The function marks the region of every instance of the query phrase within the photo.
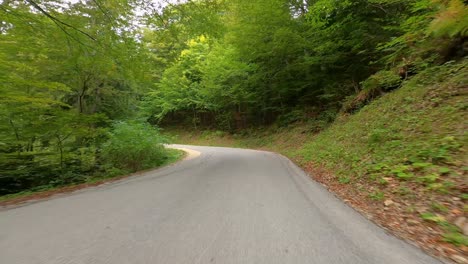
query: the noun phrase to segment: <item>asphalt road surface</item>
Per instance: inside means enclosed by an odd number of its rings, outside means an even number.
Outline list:
[[[87,263],[132,264],[149,263],[153,264],[206,263],[258,264],[312,263],[339,264],[424,264],[441,263],[416,248],[386,233],[329,193],[320,185],[314,182],[288,159],[273,153],[239,149],[183,146],[201,152],[201,156],[171,166],[130,178],[15,208],[0,210],[0,264],[70,264]]]

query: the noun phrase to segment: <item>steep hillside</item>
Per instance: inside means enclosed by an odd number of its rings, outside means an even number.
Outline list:
[[[310,173],[313,178],[321,182],[352,206],[376,222],[403,238],[411,240],[435,255],[445,256],[463,264],[463,255],[468,254],[467,221],[468,208],[465,203],[468,198],[467,161],[467,122],[468,64],[466,59],[458,63],[451,62],[427,70],[404,82],[401,88],[385,94],[353,114],[342,114],[333,123],[317,133],[317,127],[324,127],[322,120],[312,120],[288,127],[274,127],[241,131],[232,135],[219,131],[200,131],[191,133],[178,129],[166,129],[166,133],[176,135],[175,140],[180,143],[258,148],[279,152],[294,160]]]

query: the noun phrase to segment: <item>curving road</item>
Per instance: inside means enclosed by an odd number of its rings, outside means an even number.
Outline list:
[[[16,208],[0,210],[0,264],[79,264],[83,263],[136,264],[144,263],[165,264],[229,263],[236,264],[336,263],[351,264],[431,264],[440,262],[426,255],[418,249],[389,235],[337,199],[318,184],[310,180],[302,171],[286,158],[269,152],[225,148],[182,146],[201,152],[200,156],[165,168],[127,179]]]

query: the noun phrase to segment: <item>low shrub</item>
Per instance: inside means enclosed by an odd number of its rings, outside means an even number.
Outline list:
[[[102,152],[102,158],[109,169],[113,167],[126,171],[131,172],[156,166],[163,164],[167,156],[167,152],[163,145],[166,141],[155,128],[146,123],[130,122],[119,122],[114,125],[112,130],[109,134],[109,140],[103,145]]]
[[[398,75],[392,71],[384,70],[378,72],[367,79],[361,83],[362,89],[358,94],[353,97],[348,98],[343,104],[342,111],[346,113],[351,113],[358,110],[371,101],[376,98],[380,96],[384,93],[395,89],[399,87],[402,81]]]

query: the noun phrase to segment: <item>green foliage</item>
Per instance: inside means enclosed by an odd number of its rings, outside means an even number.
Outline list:
[[[236,128],[244,128],[250,124],[266,124],[277,120],[281,126],[303,120],[302,108],[297,106],[311,105],[328,110],[339,109],[342,98],[353,93],[361,82],[375,72],[373,64],[383,56],[376,51],[378,44],[389,40],[397,33],[396,24],[402,21],[410,8],[404,1],[382,1],[377,4],[372,1],[340,2],[324,0],[300,4],[282,0],[265,0],[253,2],[244,0],[226,2],[196,1],[167,7],[158,16],[162,22],[179,15],[170,25],[154,21],[160,29],[154,32],[146,31],[143,40],[153,47],[154,63],[162,66],[155,75],[156,87],[149,94],[145,108],[148,116],[155,122],[183,122],[194,126],[207,125],[231,131]],[[398,86],[399,78],[395,73],[389,71],[375,74],[366,84],[374,80],[385,91]],[[206,15],[205,20],[212,30],[200,24],[198,11]],[[363,89],[368,93],[364,98],[371,99],[377,87]],[[203,43],[200,36],[209,40]]]
[[[456,226],[446,221],[446,220],[443,216],[431,213],[422,213],[420,217],[426,221],[435,223],[441,227],[445,232],[442,236],[444,241],[451,243],[457,246],[463,246],[461,245],[468,246],[468,237],[461,233],[461,230]],[[436,206],[436,210],[443,211],[447,209],[440,206]]]
[[[112,120],[132,118],[138,112],[137,103],[151,80],[146,74],[145,50],[137,37],[138,31],[132,27],[134,1],[106,1],[95,2],[78,2],[59,5],[52,0],[38,3],[55,19],[46,16],[27,3],[7,1],[1,4],[0,13],[2,20],[0,27],[0,116],[0,195],[24,191],[31,191],[87,181],[101,172],[102,161],[99,152]]]
[[[415,170],[422,171],[427,169],[433,166],[433,164],[431,163],[420,162],[416,162],[412,164],[412,166]]]
[[[113,127],[112,131],[110,132],[109,139],[102,147],[102,157],[107,166],[117,168],[122,170],[125,172],[132,172],[161,165],[167,157],[164,146],[162,144],[167,141],[160,135],[156,129],[145,123],[129,122],[118,122]]]
[[[409,187],[401,186],[403,187],[399,187],[396,192],[398,194],[402,196],[406,196],[410,194],[411,194],[411,189],[407,188]]]
[[[441,204],[434,202],[432,203],[431,204],[431,208],[435,211],[444,213],[448,212],[448,208],[445,206]]]
[[[434,147],[426,149],[422,149],[417,152],[417,157],[422,159],[431,161],[432,163],[439,164],[450,162],[450,154],[459,150],[462,145],[457,141],[455,137],[451,136],[448,136],[434,141]]]
[[[408,81],[397,91],[387,94],[366,106],[354,115],[341,117],[329,127],[306,142],[298,152],[299,157],[324,165],[343,176],[354,177],[358,175],[365,175],[373,182],[379,183],[380,179],[393,177],[400,180],[399,184],[408,183],[417,185],[430,192],[456,195],[456,188],[461,176],[458,167],[463,163],[462,158],[465,152],[466,137],[464,128],[465,110],[452,111],[453,106],[464,100],[463,95],[459,94],[468,77],[465,72],[466,62],[462,61],[458,64],[449,64],[439,67],[437,71],[428,70]],[[432,86],[420,86],[419,82],[431,78]],[[436,98],[440,100],[436,107],[432,101]],[[402,190],[402,196],[410,191]]]
[[[414,178],[414,174],[410,172],[410,167],[406,165],[398,165],[394,167],[393,167],[390,172],[395,176],[400,179],[404,180],[408,180]]]
[[[226,136],[227,134],[226,132],[218,130],[214,130],[216,131],[203,131],[203,132],[200,137],[200,138],[204,140],[210,140],[214,138],[222,138]]]
[[[346,176],[342,176],[338,178],[339,183],[343,184],[347,184],[351,182],[351,181],[350,177]]]
[[[464,37],[468,36],[468,9],[465,3],[461,0],[450,0],[448,1],[439,1],[442,2],[448,2],[447,7],[444,11],[440,12],[437,16],[431,23],[428,30],[430,33],[438,37]]]
[[[389,91],[398,88],[401,82],[400,78],[395,72],[391,71],[379,71],[379,72],[369,77],[369,78],[362,82],[362,86],[363,90],[367,90],[371,91],[375,90],[384,91]]]
[[[468,246],[468,237],[458,232],[453,232],[449,233],[443,234],[443,240],[447,242],[451,243],[457,246]]]
[[[421,217],[423,220],[432,222],[440,224],[441,223],[446,222],[445,218],[443,216],[434,214],[432,213],[423,213],[422,212]]]
[[[439,173],[443,175],[449,174],[452,170],[450,168],[444,167],[440,167],[439,169]]]
[[[369,102],[376,98],[380,96],[384,93],[395,89],[399,87],[401,83],[401,79],[395,72],[391,71],[387,71],[383,70],[378,72],[362,82],[362,90],[354,97],[345,102],[343,106],[342,111],[350,113],[359,109]]]
[[[388,180],[386,180],[386,179],[381,177],[381,179],[380,177],[377,181],[380,185],[384,185],[384,186],[388,184]]]
[[[375,191],[370,193],[369,192],[369,196],[372,200],[379,201],[380,201],[384,199],[384,193],[381,191]]]
[[[434,173],[420,177],[416,180],[424,183],[428,185],[432,184],[438,181],[439,177],[439,175]]]
[[[377,128],[372,131],[371,132],[368,137],[368,144],[371,146],[392,140],[397,140],[401,138],[397,131],[393,131],[383,128]]]
[[[9,1],[1,4],[0,45],[0,173],[0,194],[79,182],[102,172],[103,162],[110,174],[118,174],[116,169],[134,170],[151,166],[151,162],[142,158],[137,148],[160,144],[160,138],[142,123],[122,122],[108,134],[111,124],[118,120],[146,119],[150,123],[164,125],[176,124],[230,132],[276,122],[277,127],[291,127],[292,123],[302,122],[307,124],[306,132],[328,131],[317,138],[317,143],[305,146],[318,153],[304,155],[331,166],[339,160],[347,164],[341,181],[347,181],[350,172],[360,176],[370,174],[384,186],[383,177],[393,176],[406,181],[420,180],[422,185],[435,191],[451,191],[450,182],[440,178],[456,175],[454,155],[463,150],[464,138],[457,130],[439,138],[427,136],[434,129],[448,130],[451,123],[434,128],[428,120],[440,120],[444,114],[459,120],[460,112],[466,110],[466,103],[444,105],[453,95],[433,96],[420,89],[419,84],[441,83],[450,78],[457,88],[465,82],[463,57],[466,34],[466,5],[460,0],[369,0],[343,1],[327,0],[305,1],[265,0],[254,1],[240,0],[229,1],[205,0],[170,3],[154,10],[144,9],[140,15],[142,1],[84,1],[59,5],[53,1],[40,2],[55,20],[39,12],[26,2],[16,3]],[[333,123],[340,108],[346,113],[359,112],[341,134]],[[401,86],[407,87],[402,100],[399,96],[388,97],[389,103],[372,104],[373,100]],[[385,168],[371,172],[361,159],[368,156],[371,164],[385,164]],[[153,165],[161,164],[164,154],[160,147],[155,147]],[[144,137],[155,137],[134,143],[129,138],[140,133]],[[138,146],[129,153],[122,152],[126,145]],[[398,75],[402,69],[406,78],[403,82]],[[114,146],[123,155],[111,154]],[[418,101],[425,102],[419,107],[413,107]]]
[[[459,0],[435,2],[428,0],[374,0],[342,1],[326,0],[298,2],[275,0],[248,1],[244,0],[226,1],[203,0],[170,5],[147,19],[156,26],[156,30],[145,29],[142,40],[147,46],[152,68],[154,87],[147,95],[143,113],[152,122],[164,125],[181,124],[233,131],[260,124],[270,124],[276,121],[279,126],[286,126],[292,123],[308,121],[310,108],[314,112],[335,112],[340,108],[347,113],[355,112],[382,94],[400,87],[402,81],[399,75],[406,77],[411,76],[432,66],[460,55],[460,48],[455,47],[463,27],[455,25],[454,21],[465,21]],[[322,122],[322,118],[312,118],[313,131],[318,131],[326,127],[329,121]],[[436,33],[453,30],[459,33],[454,34]]]
[[[290,124],[298,122],[303,120],[305,115],[303,111],[301,110],[293,110],[289,112],[284,114],[279,115],[278,118],[277,122],[279,126],[286,126]]]
[[[428,188],[429,190],[433,190],[443,194],[450,194],[451,192],[451,191],[455,185],[453,182],[449,181],[444,181],[442,182],[437,182],[428,184]]]

